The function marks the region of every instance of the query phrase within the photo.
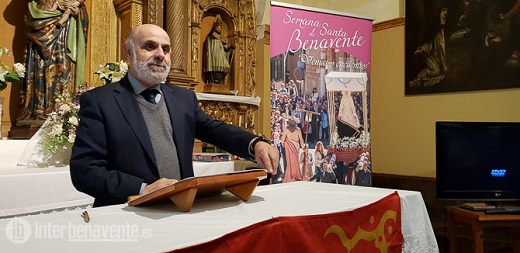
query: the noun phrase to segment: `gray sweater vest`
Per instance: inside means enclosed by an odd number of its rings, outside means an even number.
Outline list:
[[[181,180],[180,167],[175,144],[173,140],[173,131],[168,110],[163,98],[156,104],[152,104],[148,102],[140,96],[138,96],[138,103],[148,129],[160,177]]]

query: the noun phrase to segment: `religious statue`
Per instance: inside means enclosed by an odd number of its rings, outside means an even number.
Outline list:
[[[360,122],[356,107],[350,91],[342,91],[342,96],[337,117],[338,119],[337,131],[340,138],[353,136],[359,133],[362,126]]]
[[[24,79],[22,79],[20,109],[17,121],[36,120],[45,120],[48,114],[56,108],[56,93],[66,89],[73,93],[84,81],[88,19],[86,8],[83,0],[28,0],[29,13],[25,18],[27,42],[25,57],[25,62],[27,71]]]
[[[229,45],[223,41],[221,37],[222,33],[222,20],[218,14],[213,25],[213,26],[204,43],[204,56],[203,71],[206,83],[211,84],[224,84],[225,77],[230,70],[230,63],[232,59],[232,52],[231,50],[235,49],[235,45]]]

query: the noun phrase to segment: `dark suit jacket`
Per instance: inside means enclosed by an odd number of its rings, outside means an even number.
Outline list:
[[[138,195],[143,182],[149,184],[159,179],[159,175],[152,146],[144,119],[127,76],[118,83],[109,84],[84,93],[80,98],[80,124],[76,132],[76,138],[72,152],[70,164],[71,176],[73,184],[78,190],[95,197],[94,206],[98,206],[125,203],[130,195]],[[250,141],[256,136],[237,127],[214,120],[203,112],[198,106],[198,101],[194,92],[186,89],[171,85],[162,85],[162,92],[168,109],[173,130],[173,136],[177,149],[182,178],[193,177],[192,152],[195,138],[210,143],[238,156],[249,158],[248,148]]]

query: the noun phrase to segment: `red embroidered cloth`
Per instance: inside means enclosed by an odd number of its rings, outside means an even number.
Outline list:
[[[202,252],[200,253],[257,252],[281,253],[286,252],[335,252],[366,253],[375,252],[388,253],[393,252],[398,253],[402,252],[403,235],[401,229],[401,211],[399,195],[395,192],[369,205],[350,211],[306,216],[288,217],[278,217],[260,222],[225,235],[212,241],[173,251],[177,253],[188,252],[193,253]]]

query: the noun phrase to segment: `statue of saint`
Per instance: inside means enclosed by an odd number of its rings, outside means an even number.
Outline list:
[[[352,96],[350,91],[342,91],[342,96],[339,109],[337,119],[338,117],[338,123],[337,127],[339,138],[347,137],[351,137],[357,135],[360,131],[362,126],[360,122],[356,107]]]
[[[74,94],[77,87],[84,82],[88,18],[84,0],[28,0],[29,13],[25,18],[27,42],[25,61],[27,72],[24,79],[22,79],[20,109],[17,121],[36,120],[45,120],[48,114],[55,109],[55,92],[60,92],[64,89],[69,89],[70,93]]]
[[[221,38],[222,32],[222,20],[218,14],[213,25],[213,26],[204,43],[204,56],[203,71],[206,84],[224,84],[225,77],[230,70],[230,64],[232,57],[231,50],[235,49],[235,46],[226,44]]]

